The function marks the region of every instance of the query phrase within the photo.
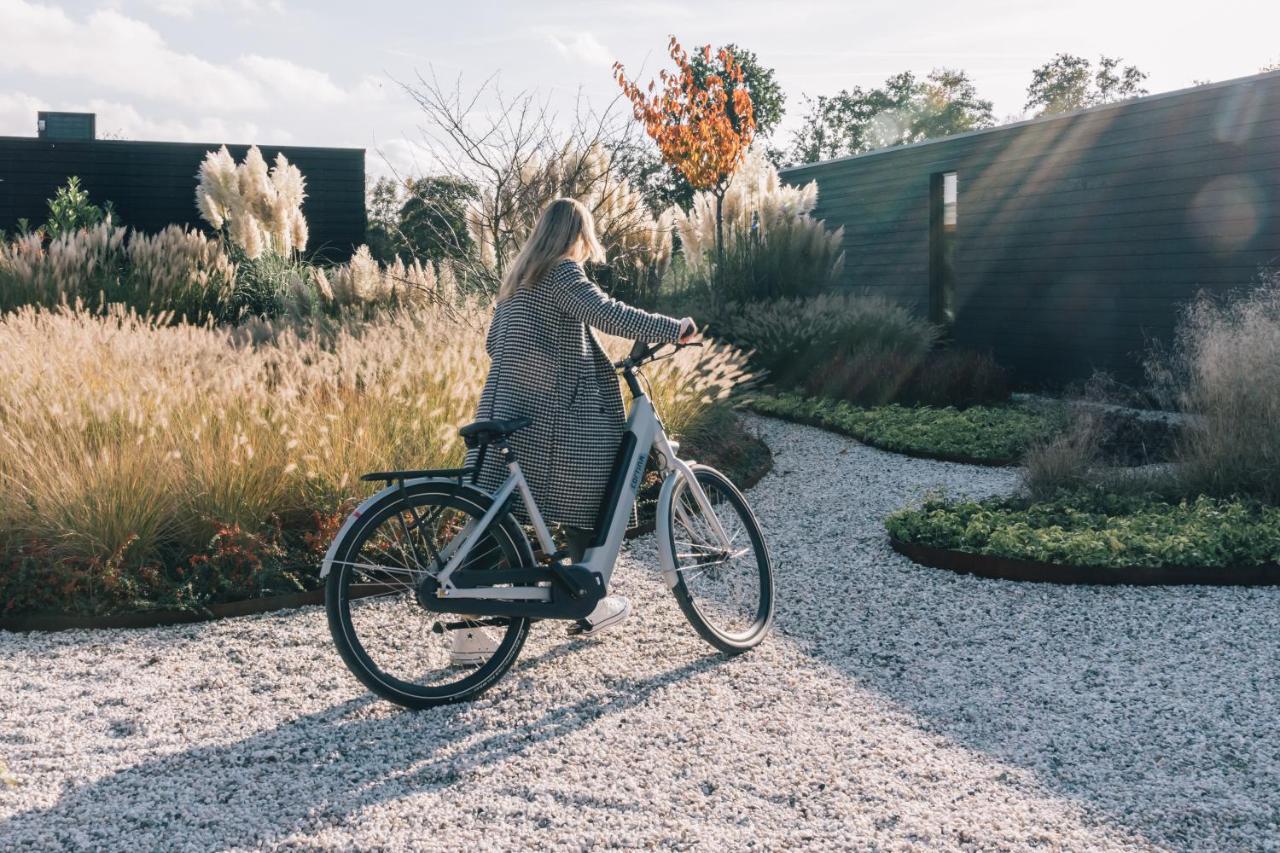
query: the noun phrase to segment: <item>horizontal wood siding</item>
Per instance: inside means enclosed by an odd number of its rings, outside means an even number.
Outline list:
[[[935,172],[957,171],[959,184],[955,263],[957,316],[953,337],[961,344],[991,350],[1027,384],[1057,385],[1103,368],[1131,381],[1141,375],[1141,356],[1152,339],[1168,339],[1181,307],[1203,289],[1220,293],[1250,284],[1261,267],[1280,266],[1280,73],[1272,73],[1050,119],[785,170],[783,179],[796,184],[818,181],[817,216],[844,228],[845,286],[881,293],[923,312],[928,306],[929,178]]]
[[[34,225],[47,219],[47,201],[69,176],[78,176],[94,202],[112,201],[124,225],[150,233],[172,224],[206,227],[193,202],[198,168],[208,151],[217,149],[219,144],[100,140],[82,142],[0,137],[0,228],[11,232],[24,217]],[[268,163],[281,153],[304,174],[307,196],[302,207],[309,226],[308,253],[330,260],[345,260],[364,239],[366,221],[364,199],[364,149],[259,146]],[[247,152],[248,145],[227,145],[229,151],[239,162]]]

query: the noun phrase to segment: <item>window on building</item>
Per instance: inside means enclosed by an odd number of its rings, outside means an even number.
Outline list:
[[[929,313],[931,321],[948,327],[955,320],[955,267],[954,262],[955,240],[958,224],[958,177],[957,172],[933,173],[930,183],[930,297]]]

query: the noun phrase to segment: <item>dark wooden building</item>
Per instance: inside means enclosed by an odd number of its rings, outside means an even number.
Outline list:
[[[1150,338],[1168,338],[1181,307],[1201,289],[1219,292],[1249,285],[1261,267],[1280,266],[1280,71],[783,170],[788,183],[818,182],[820,199],[815,215],[844,228],[845,284],[895,299],[949,326],[957,344],[991,350],[1027,384],[1053,385],[1103,369],[1130,380],[1140,375],[1141,356]]]
[[[111,200],[123,224],[146,232],[156,232],[171,223],[207,227],[196,210],[194,198],[197,170],[206,153],[220,147],[221,143],[184,143],[63,138],[45,134],[46,115],[40,115],[41,137],[0,137],[0,229],[12,232],[23,217],[35,226],[47,219],[47,201],[70,176],[77,176],[95,204]],[[304,174],[307,196],[302,207],[310,228],[307,253],[332,260],[345,260],[364,239],[366,219],[364,195],[365,149],[259,145],[269,163],[280,152]],[[229,152],[240,162],[249,145],[227,145]],[[48,124],[55,128],[51,115]]]

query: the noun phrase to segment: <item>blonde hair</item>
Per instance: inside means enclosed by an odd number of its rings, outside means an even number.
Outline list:
[[[581,244],[586,247],[587,259],[600,263],[605,261],[605,252],[596,235],[593,214],[584,204],[572,198],[556,198],[546,206],[528,239],[504,276],[497,299],[503,301],[522,289],[536,285],[554,264],[568,256],[570,252]]]

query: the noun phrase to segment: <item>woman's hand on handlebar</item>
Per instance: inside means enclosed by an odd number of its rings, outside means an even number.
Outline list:
[[[680,322],[678,343],[683,344],[689,343],[698,333],[698,327],[694,320],[690,317],[684,317]]]

